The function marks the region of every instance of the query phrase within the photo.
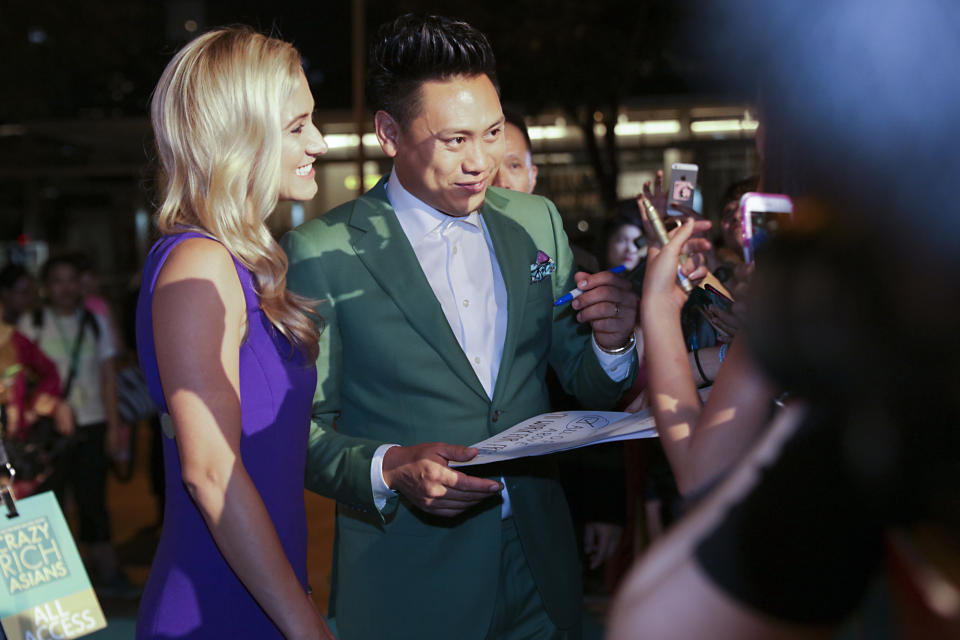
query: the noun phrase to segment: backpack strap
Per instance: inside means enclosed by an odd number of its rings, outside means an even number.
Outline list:
[[[86,327],[90,325],[95,341],[99,339],[99,327],[93,314],[88,310],[84,308],[81,318],[76,337],[72,349],[69,371],[60,395],[65,399],[68,397],[77,372],[79,360],[79,355]]]

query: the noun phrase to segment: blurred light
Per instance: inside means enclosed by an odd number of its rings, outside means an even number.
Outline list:
[[[329,149],[334,149],[352,147],[357,147],[361,139],[355,134],[328,134],[323,136]]]
[[[135,224],[135,228],[137,232],[146,234],[149,230],[150,216],[146,209],[142,208],[138,208],[135,212],[134,218]]]
[[[650,120],[637,122],[624,121],[617,124],[615,128],[616,135],[628,136],[631,135],[644,135],[675,134],[680,132],[681,126],[679,120]]]
[[[564,125],[556,125],[552,126],[533,126],[528,128],[528,132],[531,140],[550,139],[562,139],[567,137],[567,127]]]
[[[292,226],[295,227],[302,225],[305,218],[305,210],[303,204],[300,202],[292,202],[290,216]]]
[[[358,186],[358,176],[354,174],[347,176],[344,180],[344,184],[345,188],[351,191],[355,191]],[[377,184],[380,178],[378,175],[366,175],[363,180],[364,184],[364,189],[368,190]]]
[[[754,120],[719,119],[721,120],[704,120],[692,122],[690,126],[691,132],[696,134],[709,133],[719,133],[754,132],[757,128],[759,123]]]
[[[27,37],[28,41],[32,44],[43,44],[47,39],[47,34],[44,29],[35,27],[28,30]]]
[[[679,120],[621,121],[615,127],[615,134],[619,136],[654,135],[666,135],[679,133],[682,128]],[[528,129],[531,140],[554,139],[561,139],[572,137],[576,130],[572,131],[567,126],[533,126]],[[606,127],[603,123],[594,125],[594,131],[597,136],[602,136],[606,134]],[[753,128],[756,128],[755,122]]]
[[[577,223],[577,227],[578,231],[582,232],[586,232],[588,231],[590,226],[588,222],[585,220],[581,220]]]
[[[550,164],[573,164],[575,160],[575,157],[573,153],[551,153],[544,156],[545,163]]]
[[[356,148],[361,140],[360,136],[353,134],[324,134],[324,139],[329,149]],[[364,147],[379,148],[379,141],[375,134],[370,133],[362,135],[362,140]]]
[[[184,22],[184,28],[187,32],[192,33],[196,32],[198,28],[198,24],[196,20],[189,19]]]
[[[22,247],[27,246],[32,241],[29,235],[24,233],[20,233],[17,238],[17,244]]]

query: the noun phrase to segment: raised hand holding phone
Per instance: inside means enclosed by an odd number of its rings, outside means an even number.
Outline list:
[[[644,216],[644,222],[649,224],[656,238],[662,246],[666,246],[670,239],[661,217],[656,208],[644,194],[640,194],[637,199]],[[682,288],[688,295],[692,292],[694,286],[683,269],[688,257],[687,253],[678,254],[678,262],[677,277]],[[709,251],[710,245],[708,240],[700,238],[690,238],[691,245],[689,251]],[[708,221],[695,221],[692,217],[687,220],[692,233],[708,230],[712,224]],[[704,273],[697,277],[703,277],[708,271],[703,267]]]
[[[743,241],[744,259],[747,264],[754,262],[757,248],[763,245],[772,235],[776,235],[792,223],[793,215],[793,204],[789,197],[779,194],[748,192],[742,196],[740,202],[741,232]]]

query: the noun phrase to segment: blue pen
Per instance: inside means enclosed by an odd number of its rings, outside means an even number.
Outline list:
[[[570,302],[579,296],[584,292],[577,288],[576,288],[562,296],[553,303],[553,306],[560,306]],[[612,273],[623,273],[626,269],[626,265],[620,265],[608,270]]]

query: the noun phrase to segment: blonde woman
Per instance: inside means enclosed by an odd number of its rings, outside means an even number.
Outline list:
[[[185,46],[168,64],[152,96],[152,121],[164,177],[158,222],[162,236],[147,258],[137,312],[138,353],[153,397],[163,412],[166,497],[163,532],[138,615],[138,638],[333,638],[309,596],[306,572],[306,530],[303,484],[317,337],[307,301],[285,291],[287,260],[264,224],[280,199],[307,200],[317,192],[312,165],[327,146],[311,119],[314,102],[293,46],[243,28],[210,31]]]

